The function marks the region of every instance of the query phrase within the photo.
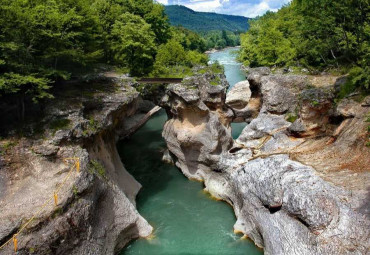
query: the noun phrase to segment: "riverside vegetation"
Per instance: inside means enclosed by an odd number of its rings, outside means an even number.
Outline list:
[[[116,70],[136,76],[152,75],[159,76],[166,76],[170,73],[174,73],[178,76],[182,73],[189,74],[192,66],[200,64],[206,64],[207,58],[202,54],[204,48],[198,35],[187,30],[171,27],[165,14],[163,6],[151,0],[79,0],[75,1],[65,0],[28,1],[18,0],[0,0],[0,91],[1,99],[10,104],[18,104],[18,114],[23,120],[27,106],[32,102],[42,102],[46,99],[54,97],[51,88],[59,86],[60,81],[67,80],[92,72],[102,66],[106,68],[114,66]]]
[[[0,94],[1,127],[0,152],[0,254],[10,254],[15,250],[11,243],[17,232],[18,254],[117,254],[135,238],[151,238],[154,229],[138,210],[136,201],[141,185],[124,167],[125,156],[134,162],[137,155],[118,153],[116,144],[119,140],[129,146],[128,139],[162,106],[168,116],[161,134],[167,147],[161,153],[165,162],[174,164],[186,177],[204,182],[205,190],[218,199],[228,202],[233,208],[236,218],[233,230],[250,238],[268,254],[366,254],[370,247],[369,194],[369,116],[370,98],[368,94],[368,1],[334,3],[323,0],[311,2],[295,0],[276,14],[270,13],[252,22],[251,31],[243,35],[240,59],[250,67],[266,65],[272,67],[245,68],[248,72],[248,78],[231,87],[219,65],[208,65],[200,36],[183,28],[170,27],[161,5],[151,0],[45,0],[0,0]],[[145,87],[131,76],[186,76],[181,83]],[[164,143],[157,140],[160,128],[149,134],[154,143],[145,140],[145,128],[137,134],[153,159],[158,159],[159,149]],[[284,67],[288,73],[291,65],[314,74],[328,70],[349,73],[348,77],[329,75],[284,75],[276,67]],[[3,130],[17,110],[20,120],[29,117],[21,126],[27,135],[18,134],[14,126]],[[80,172],[70,175],[64,162],[67,158],[79,158]],[[150,186],[163,185],[166,178],[152,168],[152,172],[159,181],[147,180]],[[232,123],[246,124],[240,135],[232,137]],[[60,199],[38,211],[43,202],[49,200],[57,195]],[[67,176],[69,178],[59,193],[54,193]],[[151,163],[143,159],[137,166],[144,164],[143,172]],[[140,145],[134,137],[131,142]],[[282,16],[285,11],[292,15]]]
[[[250,22],[250,30],[241,37],[242,48],[239,59],[247,66],[255,67],[260,66],[298,66],[312,71],[329,70],[339,73],[349,73],[349,78],[346,85],[342,87],[340,94],[342,98],[358,89],[367,95],[370,91],[370,5],[368,0],[348,1],[341,1],[319,0],[313,1],[293,0],[290,4],[280,9],[277,13],[269,12],[263,16]]]

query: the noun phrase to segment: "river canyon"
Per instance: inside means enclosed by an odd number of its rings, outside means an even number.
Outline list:
[[[127,169],[143,187],[137,198],[137,206],[140,213],[155,229],[150,239],[140,239],[130,244],[121,254],[201,254],[262,254],[262,250],[256,247],[253,242],[233,233],[233,226],[236,220],[232,208],[225,203],[214,201],[208,193],[202,191],[203,186],[200,182],[190,181],[174,166],[161,162],[163,152],[167,146],[161,135],[164,124],[168,118],[163,110],[155,116],[144,126],[128,140],[124,140],[118,144],[118,150]],[[210,61],[217,61],[225,67],[225,75],[231,86],[245,79],[245,75],[240,68],[240,64],[236,62],[233,52],[238,49],[231,48],[226,50],[217,52],[210,55]],[[235,124],[234,135],[236,139],[245,124]]]
[[[210,55],[211,62],[217,61],[224,66],[226,75],[212,66],[195,68],[196,75],[184,79],[182,83],[156,87],[149,99],[136,90],[141,86],[132,78],[104,73],[91,80],[88,86],[80,82],[67,84],[53,102],[47,106],[41,121],[28,124],[33,137],[9,138],[7,149],[1,158],[2,168],[0,172],[1,192],[0,242],[4,247],[0,254],[9,254],[13,248],[9,241],[16,233],[19,254],[116,254],[365,254],[368,247],[368,180],[369,150],[365,145],[369,97],[360,100],[350,98],[334,103],[335,86],[341,86],[340,77],[283,74],[266,68],[246,69],[248,81],[230,49]],[[70,174],[70,159],[78,159],[80,172]],[[59,200],[43,206],[44,201],[49,201],[57,187]],[[41,123],[43,127],[42,133],[35,133]],[[31,218],[30,225],[21,227]]]

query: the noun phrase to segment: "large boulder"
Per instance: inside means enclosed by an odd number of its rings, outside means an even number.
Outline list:
[[[241,109],[247,106],[251,97],[252,93],[250,87],[250,85],[248,81],[241,81],[233,86],[229,92],[227,93],[226,100],[226,104],[232,108]]]
[[[336,109],[338,114],[343,117],[346,118],[352,118],[354,117],[361,112],[363,107],[357,102],[352,99],[347,99],[345,98],[339,102]],[[364,102],[366,102],[365,99]]]
[[[247,74],[247,78],[250,83],[252,89],[260,87],[261,80],[263,76],[267,76],[271,74],[271,72],[270,68],[266,67],[258,67],[256,68],[247,68],[246,70]]]
[[[234,113],[234,117],[233,122],[244,122],[258,114],[260,107],[260,97],[255,97],[251,98],[252,94],[250,87],[249,81],[241,81],[231,88],[227,95],[226,100],[226,104],[232,109]]]
[[[203,180],[207,174],[217,168],[217,164],[222,154],[230,149],[233,144],[233,140],[231,136],[230,122],[233,117],[233,112],[226,106],[225,101],[228,84],[223,75],[214,75],[208,73],[189,78],[178,84],[172,84],[167,87],[167,91],[161,102],[162,105],[166,110],[170,118],[165,124],[163,132],[163,136],[167,143],[168,149],[176,158],[176,164],[188,178]],[[216,85],[211,81],[219,81]]]
[[[289,112],[294,112],[297,106],[298,102],[297,95],[308,85],[308,81],[306,76],[290,75],[269,75],[261,78],[260,84],[260,89],[263,99],[263,105],[264,111],[279,114],[283,114]]]

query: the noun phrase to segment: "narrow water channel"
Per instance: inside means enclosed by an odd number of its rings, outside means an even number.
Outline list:
[[[215,201],[202,191],[203,187],[201,183],[190,181],[174,166],[166,164],[161,161],[162,153],[166,146],[161,134],[164,123],[167,118],[163,110],[155,116],[130,139],[118,144],[118,150],[127,169],[143,186],[137,198],[137,207],[142,216],[154,227],[153,237],[149,239],[138,239],[127,246],[121,253],[127,255],[143,254],[148,255],[174,255],[178,254],[201,255],[237,255],[242,254],[246,255],[263,254],[250,240],[245,240],[233,233],[233,225],[236,221],[232,208],[224,202]]]
[[[210,61],[211,63],[216,61],[220,63],[220,64],[224,66],[226,78],[230,85],[229,90],[237,83],[246,79],[245,73],[241,69],[241,63],[236,61],[237,56],[238,48],[227,48],[227,49],[213,53],[209,55]],[[238,138],[238,137],[246,125],[246,123],[231,123],[232,131],[232,135],[234,139]]]

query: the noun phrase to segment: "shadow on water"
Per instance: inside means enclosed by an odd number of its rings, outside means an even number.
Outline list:
[[[166,190],[167,185],[173,177],[170,173],[171,165],[164,164],[161,160],[162,158],[163,152],[166,148],[166,145],[161,135],[162,126],[163,126],[166,119],[166,114],[162,111],[157,114],[132,137],[118,143],[117,147],[125,167],[143,187],[139,193],[137,199],[137,205],[139,212],[141,205],[145,204],[145,201],[156,193]]]
[[[254,245],[252,241],[239,239],[241,236],[233,233],[233,226],[236,220],[233,209],[224,202],[214,202],[203,190],[203,184],[198,182],[190,181],[174,166],[166,164],[161,161],[162,153],[166,146],[161,134],[165,122],[167,118],[166,113],[162,111],[153,117],[136,133],[129,139],[120,142],[117,147],[125,167],[143,186],[137,197],[137,208],[140,213],[154,228],[153,239],[139,239],[132,242],[119,254],[124,255],[135,255],[139,254],[152,255],[173,255],[177,254],[202,255],[210,254],[215,255],[248,255],[263,254],[263,252]],[[241,130],[236,130],[235,137]]]
[[[142,254],[157,255],[188,254],[192,255],[209,254],[217,254],[221,255],[232,254],[238,255],[251,254],[263,254],[250,240],[241,240],[239,236],[233,233],[232,227],[236,220],[232,208],[223,202],[217,202],[210,199],[209,195],[202,191],[203,184],[196,182],[190,181],[174,166],[161,162],[162,152],[165,148],[165,143],[161,135],[163,125],[166,119],[166,114],[162,111],[151,119],[136,133],[129,139],[123,141],[118,144],[118,150],[126,168],[143,186],[137,198],[137,208],[140,213],[154,228],[154,238],[150,240],[140,239],[132,242],[122,251],[120,255]]]

